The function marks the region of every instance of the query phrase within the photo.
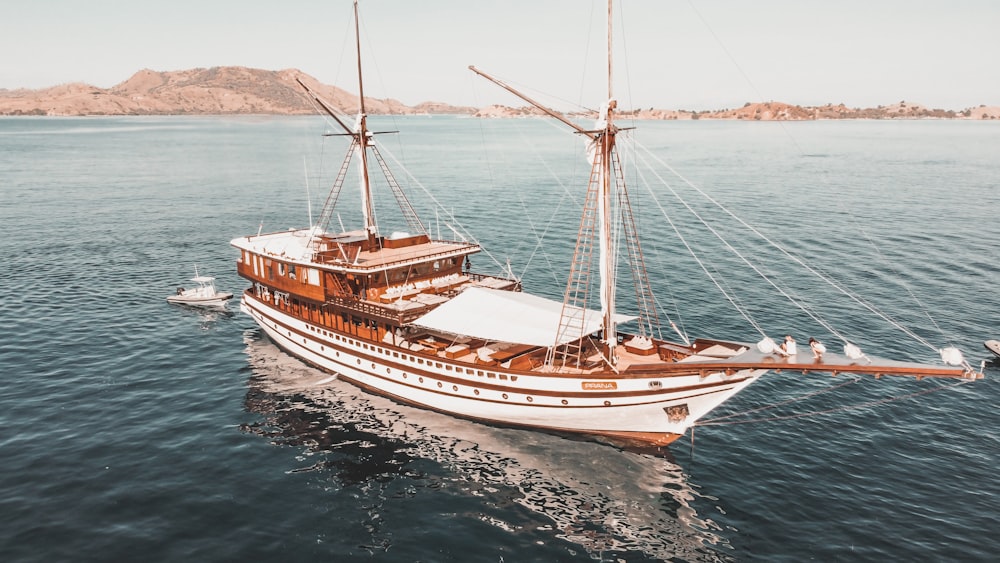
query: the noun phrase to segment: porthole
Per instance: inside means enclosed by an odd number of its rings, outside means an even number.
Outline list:
[[[403,379],[407,379],[408,378],[408,374],[404,373],[403,372],[402,377]]]
[[[611,406],[611,402],[609,401],[604,401],[604,406]]]
[[[475,388],[474,393],[476,396],[480,395],[480,392],[477,388],[476,390]]]
[[[504,400],[508,399],[508,396],[505,392],[502,396]]]
[[[533,397],[529,396],[527,396],[526,399],[529,403],[533,402]]]
[[[458,386],[454,384],[452,388],[454,392],[458,392]]]
[[[418,381],[420,382],[418,383],[422,383],[424,382],[424,378],[423,377],[419,377]]]
[[[377,368],[377,367],[375,363],[372,363],[371,366],[372,370],[378,369]]]
[[[564,399],[561,402],[562,405],[568,405],[568,400]]]
[[[356,360],[358,365],[361,365],[361,360],[360,358]]]
[[[386,371],[387,374],[391,374],[391,368],[388,368],[387,366]]]
[[[443,383],[442,382],[438,382],[437,384],[438,388],[442,388],[443,387]]]

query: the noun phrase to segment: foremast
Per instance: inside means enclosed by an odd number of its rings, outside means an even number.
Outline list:
[[[546,360],[549,365],[557,363],[581,366],[588,348],[583,328],[586,324],[587,306],[594,239],[597,238],[597,253],[601,323],[600,354],[611,369],[617,371],[616,273],[617,269],[617,255],[615,230],[615,196],[627,246],[640,315],[640,335],[652,336],[657,317],[620,163],[616,150],[616,135],[621,129],[614,124],[614,115],[617,105],[613,90],[613,2],[609,0],[607,15],[607,102],[602,105],[596,126],[588,131],[559,113],[539,103],[498,79],[470,66],[471,70],[517,96],[546,114],[559,120],[588,139],[588,159],[592,167],[573,259],[564,296],[564,303],[556,340]]]

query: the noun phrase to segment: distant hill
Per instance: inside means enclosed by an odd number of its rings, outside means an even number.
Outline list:
[[[0,90],[0,115],[38,115],[61,116],[97,115],[191,115],[268,114],[291,115],[319,113],[294,79],[299,78],[327,102],[349,114],[357,113],[358,97],[337,87],[322,84],[314,78],[295,69],[271,71],[241,67],[214,67],[168,72],[160,72],[144,69],[112,88],[104,89],[81,83],[66,84],[39,90]],[[828,119],[1000,119],[1000,106],[981,106],[958,111],[928,108],[918,104],[906,102],[872,108],[848,108],[844,104],[807,107],[773,102],[749,103],[738,109],[702,111],[655,109],[619,110],[618,115],[641,119],[724,119],[766,121],[786,121]],[[397,100],[366,98],[366,108],[369,114],[462,114],[483,117],[522,117],[542,114],[531,107],[490,106],[485,108],[454,106],[440,102],[425,102],[415,106],[406,106]]]
[[[849,108],[845,105],[801,106],[779,102],[747,103],[739,109],[727,109],[704,111],[652,109],[618,110],[617,116],[637,119],[660,120],[706,120],[797,121],[831,119],[1000,119],[1000,106],[980,106],[959,111],[928,108],[922,105],[903,101],[892,105],[873,108]],[[540,116],[545,114],[531,107],[513,108],[495,105],[480,109],[473,115],[486,118]],[[577,117],[596,118],[596,113],[577,114]]]
[[[273,114],[291,115],[320,113],[294,79],[299,78],[327,102],[348,113],[356,113],[359,105],[357,96],[336,87],[322,84],[314,78],[295,69],[271,71],[241,67],[215,67],[179,71],[159,72],[146,69],[138,72],[127,80],[109,89],[103,89],[85,84],[75,83],[37,90],[0,90],[0,115],[128,115]],[[428,102],[411,107],[392,99],[366,98],[366,110],[372,114],[473,114],[476,108],[451,106],[443,103]]]

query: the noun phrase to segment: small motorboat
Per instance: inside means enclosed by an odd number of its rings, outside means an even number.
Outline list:
[[[998,357],[1000,357],[1000,340],[988,340],[984,342],[984,346],[994,354]]]
[[[196,287],[186,289],[183,287],[178,287],[175,294],[167,297],[166,300],[171,303],[193,306],[208,307],[225,307],[227,301],[233,297],[233,293],[217,291],[214,282],[215,278],[213,277],[199,275],[196,266],[195,271],[196,276],[189,280],[195,283]]]

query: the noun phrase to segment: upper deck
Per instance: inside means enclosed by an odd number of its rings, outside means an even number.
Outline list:
[[[335,235],[317,232],[313,229],[299,229],[237,238],[231,241],[232,246],[260,255],[296,264],[345,273],[372,274],[409,265],[450,258],[456,260],[480,252],[480,245],[465,242],[432,240],[425,235],[386,237],[366,237],[363,231],[348,232]]]

